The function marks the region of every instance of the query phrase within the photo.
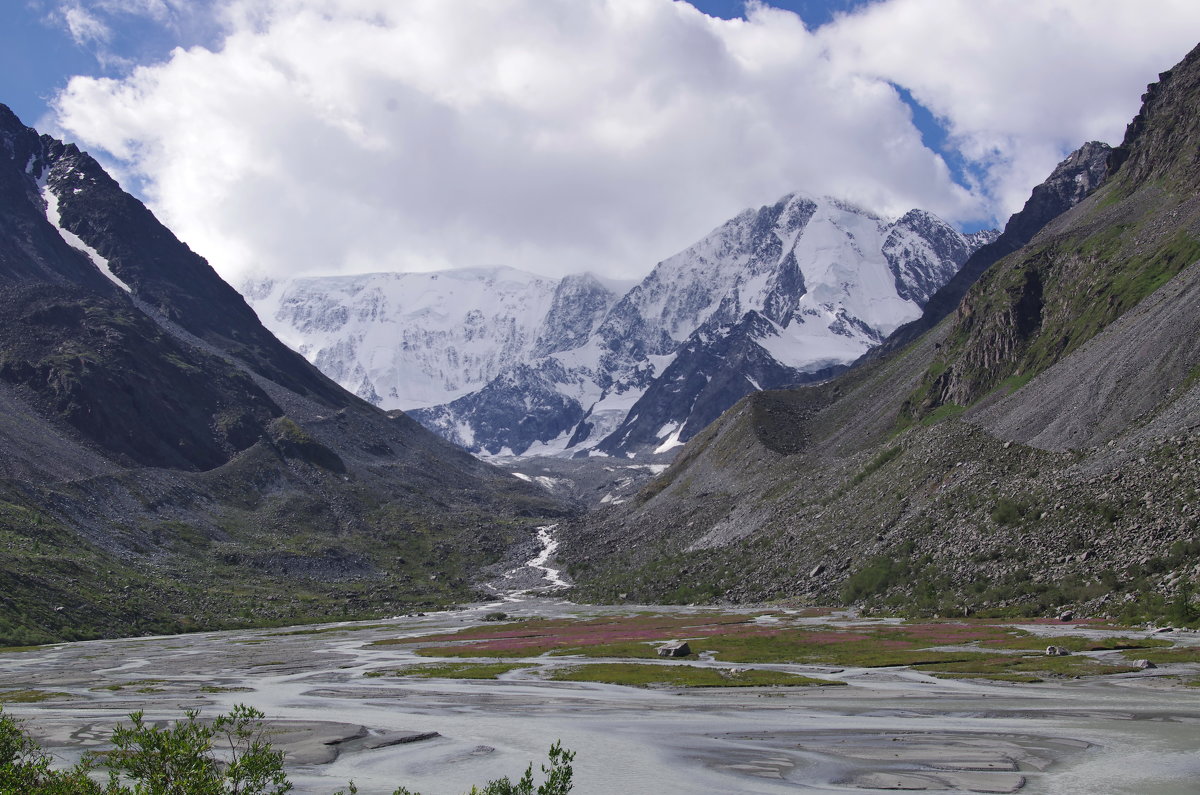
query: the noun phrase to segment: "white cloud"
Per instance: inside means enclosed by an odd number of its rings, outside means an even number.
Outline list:
[[[888,0],[811,32],[791,13],[751,3],[747,20],[719,21],[673,0],[226,0],[218,9],[227,32],[221,48],[176,50],[167,62],[139,67],[120,79],[74,78],[57,102],[58,122],[66,135],[107,152],[143,183],[149,203],[166,223],[233,281],[249,273],[403,270],[500,263],[551,273],[585,270],[637,276],[740,210],[796,189],[842,196],[889,214],[919,205],[956,221],[1012,211],[1066,150],[1091,137],[1119,137],[1145,83],[1189,49],[1176,43],[1190,4],[1161,4],[1170,14],[1126,27],[1085,19],[1097,3]],[[982,190],[972,195],[953,183],[941,158],[924,147],[892,82],[907,87],[949,124],[964,153],[993,167]],[[1058,35],[1040,32],[1048,23],[1037,6],[1058,10],[1066,24]],[[153,8],[158,0],[107,0]]]
[[[76,44],[81,46],[105,42],[110,38],[111,32],[107,25],[96,15],[83,6],[76,2],[63,4],[59,11],[63,23]]]
[[[1200,4],[1192,0],[1036,0],[888,0],[868,7],[821,32],[837,68],[848,72],[893,81],[911,90],[915,98],[947,122],[953,142],[967,158],[990,166],[985,186],[1001,214],[1019,208],[1030,191],[1066,153],[1089,139],[1119,144],[1126,125],[1138,109],[1145,86],[1194,47],[1200,34]]]

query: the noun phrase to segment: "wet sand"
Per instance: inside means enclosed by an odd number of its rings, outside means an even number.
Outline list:
[[[353,778],[363,793],[389,793],[400,784],[429,795],[457,793],[501,775],[517,776],[557,739],[576,752],[576,793],[869,792],[917,791],[1056,793],[1195,793],[1200,774],[1200,690],[1179,685],[1178,674],[1200,677],[1195,668],[1168,667],[1101,678],[1026,684],[937,679],[903,668],[863,669],[797,665],[765,666],[848,683],[843,687],[676,690],[544,681],[545,667],[581,662],[570,658],[539,658],[493,682],[363,676],[432,658],[416,657],[404,646],[370,646],[372,640],[453,630],[478,624],[497,604],[372,623],[303,627],[303,635],[275,629],[77,643],[0,656],[0,690],[36,689],[66,694],[46,702],[8,705],[56,755],[73,760],[84,748],[97,748],[111,726],[137,708],[153,719],[175,719],[188,707],[213,715],[237,703],[251,704],[269,715],[298,793],[330,793]],[[512,615],[588,615],[631,612],[636,608],[592,608],[531,595],[499,606]],[[1064,626],[1044,628],[1063,635]]]

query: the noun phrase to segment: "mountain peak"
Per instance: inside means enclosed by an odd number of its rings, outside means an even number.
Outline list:
[[[1111,152],[1108,169],[1114,174],[1120,173],[1122,181],[1132,187],[1157,176],[1176,184],[1192,183],[1200,172],[1200,123],[1194,111],[1200,101],[1200,44],[1176,66],[1160,74],[1157,82],[1150,84],[1143,95],[1141,110],[1128,125],[1122,144]]]
[[[384,406],[412,409],[412,417],[476,452],[520,454],[531,448],[569,453],[597,449],[620,454],[663,447],[662,429],[671,426],[675,441],[684,441],[746,392],[825,377],[877,343],[899,323],[916,316],[928,295],[950,277],[973,248],[971,241],[931,213],[915,209],[894,223],[847,201],[793,191],[772,204],[742,212],[687,249],[658,263],[642,281],[613,290],[611,281],[580,273],[552,282],[502,269],[465,269],[437,274],[376,276],[407,283],[403,292],[364,283],[364,277],[298,281],[252,292],[255,305],[276,330],[343,385]]]

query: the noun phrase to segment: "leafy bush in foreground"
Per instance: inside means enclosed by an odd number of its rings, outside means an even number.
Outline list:
[[[130,714],[131,725],[117,725],[112,736],[114,751],[88,755],[79,763],[63,771],[51,768],[52,760],[12,717],[0,710],[0,793],[28,795],[283,795],[293,789],[283,769],[284,752],[273,749],[265,739],[265,714],[250,706],[235,705],[228,715],[220,715],[210,723],[200,722],[198,711],[186,711],[186,719],[166,728],[146,724],[140,711]],[[547,779],[534,789],[532,762],[517,783],[505,777],[471,789],[470,795],[566,795],[572,788],[574,754],[555,742],[549,750],[549,764],[540,766]],[[359,791],[352,782],[347,789],[334,795],[352,795]],[[392,795],[420,795],[401,787]],[[107,781],[99,781],[102,771],[107,771]]]

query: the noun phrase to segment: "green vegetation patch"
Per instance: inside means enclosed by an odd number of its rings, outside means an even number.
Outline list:
[[[687,665],[656,665],[637,663],[598,663],[579,666],[572,666],[554,671],[549,678],[558,681],[594,682],[632,686],[699,687],[793,686],[844,685],[844,682],[823,680],[784,672],[760,669],[731,669],[703,668]]]
[[[617,658],[654,659],[658,658],[657,650],[663,641],[651,642],[627,642],[595,645],[564,649],[557,649],[550,652],[553,656],[582,656],[596,658]],[[694,652],[682,659],[695,659],[699,656]]]
[[[1153,650],[1137,653],[1135,659],[1145,659],[1157,664],[1182,663],[1200,663],[1200,647],[1180,647],[1176,648]],[[1134,656],[1126,653],[1127,658]]]
[[[780,634],[774,637],[731,637],[713,638],[694,644],[700,650],[714,652],[719,660],[727,662],[763,663],[768,662],[786,662],[858,667],[884,667],[970,660],[979,654],[975,652],[939,652],[922,650],[905,641],[882,641],[868,637],[864,639],[838,639],[826,636],[843,633],[796,632]]]
[[[1028,499],[1008,497],[997,497],[989,516],[996,523],[1002,525],[1014,525],[1018,524],[1036,512],[1036,507],[1032,501]]]
[[[0,703],[36,703],[58,698],[72,698],[71,694],[62,692],[48,691],[33,689],[23,689],[0,692]]]
[[[1050,678],[1058,678],[1106,675],[1136,671],[1134,666],[1113,665],[1083,656],[1010,655],[996,656],[978,655],[967,661],[922,666],[922,671],[946,678],[978,678],[1004,681],[1037,682]]]
[[[906,626],[874,625],[848,628],[822,627],[800,628],[774,628],[758,625],[736,628],[732,631],[689,641],[694,652],[712,652],[722,661],[745,663],[803,663],[867,667],[876,667],[971,659],[977,651],[939,652],[926,650],[931,646],[950,646],[990,640],[1009,640],[1022,631],[990,624],[947,622],[934,622]],[[658,651],[654,645],[624,643],[558,651],[554,654],[578,654],[594,657],[655,657]]]
[[[0,654],[7,653],[19,653],[43,650],[54,647],[53,646],[37,645],[29,645],[27,646],[16,646],[0,647]]]
[[[522,667],[529,667],[518,664],[504,663],[446,663],[412,666],[397,670],[393,674],[397,676],[428,678],[469,679],[496,679],[501,675]]]
[[[1173,645],[1169,641],[1153,638],[1114,637],[1101,639],[1072,636],[1039,637],[1032,634],[1009,639],[983,642],[981,645],[988,648],[1025,650],[1054,645],[1075,652],[1169,647]]]
[[[314,635],[338,632],[350,632],[370,630],[395,629],[393,624],[366,624],[364,625],[326,627],[267,633],[267,637]],[[255,640],[254,642],[264,642]]]
[[[852,484],[857,485],[896,458],[903,452],[903,448],[898,445],[883,451],[876,456],[859,472],[852,478]]]
[[[921,425],[928,427],[959,416],[965,411],[967,407],[955,404],[946,403],[940,406],[925,416],[921,419]]]

